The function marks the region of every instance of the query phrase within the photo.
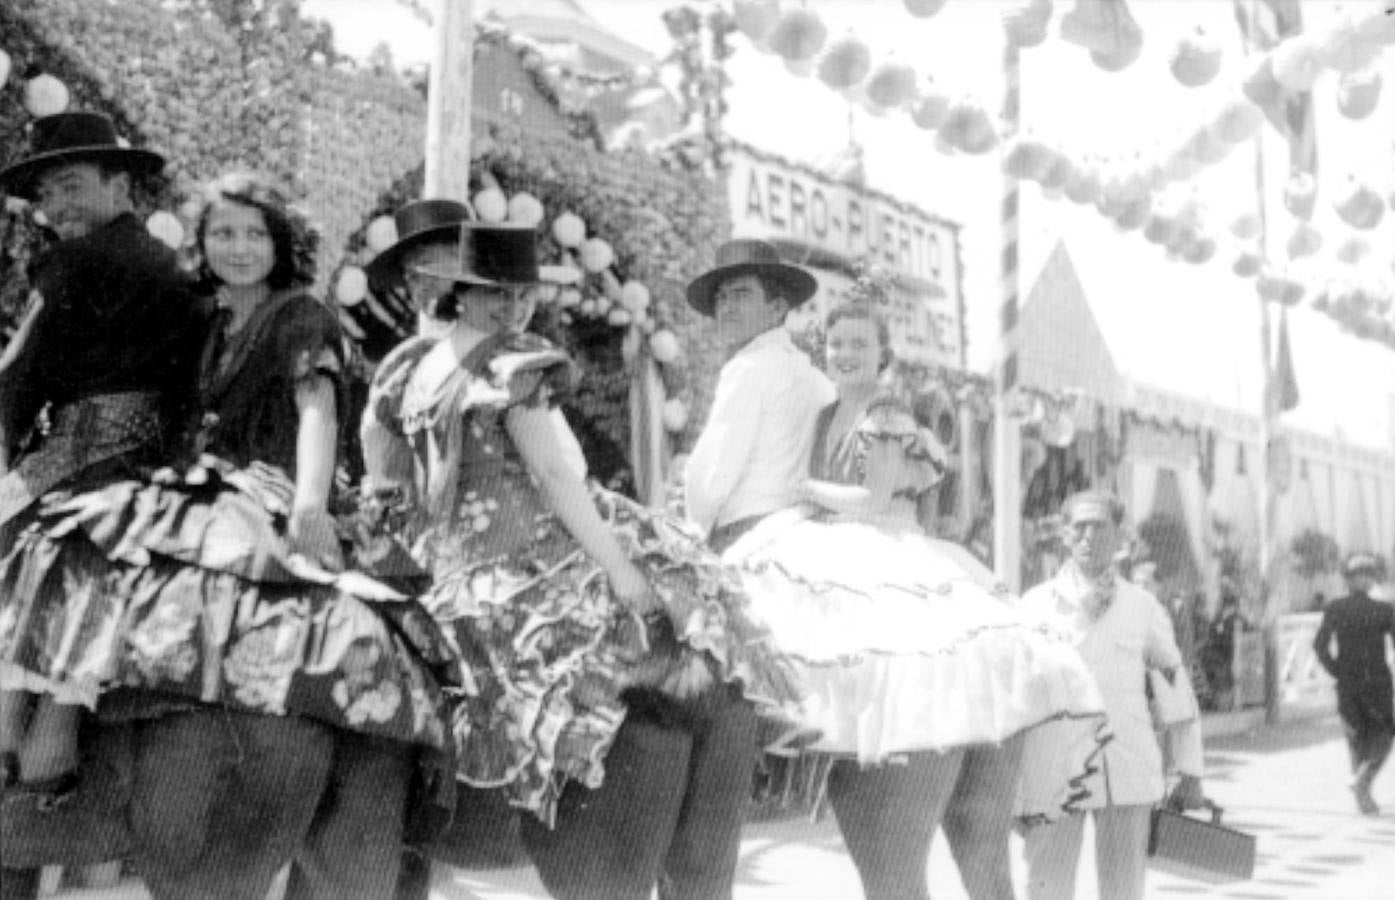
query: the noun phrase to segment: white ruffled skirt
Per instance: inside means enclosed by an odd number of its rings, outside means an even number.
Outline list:
[[[816,519],[797,509],[768,517],[727,551],[723,560],[741,571],[756,614],[771,630],[776,650],[793,661],[807,691],[806,724],[823,735],[812,750],[852,756],[865,764],[877,764],[899,754],[997,743],[1027,731],[1023,765],[1059,769],[1058,775],[1032,781],[1049,786],[1041,796],[1018,800],[1023,813],[1051,815],[1071,806],[1107,738],[1102,697],[1080,654],[1066,638],[1020,619],[994,575],[959,546],[931,538],[914,528]]]

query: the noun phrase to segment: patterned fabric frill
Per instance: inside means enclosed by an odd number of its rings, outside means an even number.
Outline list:
[[[168,471],[153,481],[128,480],[78,494],[56,492],[46,496],[0,563],[0,675],[8,685],[51,692],[62,699],[94,705],[101,690],[124,686],[271,715],[302,715],[357,732],[443,749],[448,745],[443,685],[458,682],[458,658],[447,637],[419,604],[358,573],[328,573],[288,553],[283,518],[292,487],[281,472],[261,465],[238,471],[208,458],[178,478]]]
[[[775,637],[775,648],[795,662],[808,697],[805,710],[808,724],[823,734],[812,750],[853,756],[865,764],[879,764],[898,754],[999,742],[1027,730],[1029,764],[1058,767],[1047,796],[1030,799],[1033,814],[1056,815],[1072,807],[1105,739],[1103,700],[1077,649],[1050,631],[1031,627],[1016,615],[992,574],[959,547],[929,538],[916,529],[820,520],[794,509],[766,519],[729,550],[723,560],[739,566],[757,612]],[[1052,756],[1039,756],[1037,750],[1049,740]]]
[[[453,719],[460,778],[475,786],[503,786],[510,801],[551,825],[560,793],[569,780],[596,789],[604,779],[604,758],[625,718],[627,690],[663,695],[677,705],[702,704],[709,693],[735,685],[770,716],[778,719],[798,699],[791,667],[770,652],[766,633],[749,618],[740,582],[688,527],[609,491],[592,486],[590,495],[603,522],[653,586],[664,612],[642,619],[613,598],[604,570],[588,556],[547,503],[512,442],[506,419],[518,405],[543,406],[569,389],[571,362],[561,351],[531,335],[489,338],[468,355],[443,385],[427,390],[388,365],[370,400],[374,421],[398,426],[422,463],[420,492],[431,516],[407,536],[416,558],[433,573],[434,585],[422,600],[436,619],[448,626],[463,656],[466,683]]]

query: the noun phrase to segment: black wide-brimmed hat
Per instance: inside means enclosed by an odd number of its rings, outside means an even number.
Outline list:
[[[464,203],[447,199],[425,199],[408,203],[394,213],[397,240],[374,257],[364,268],[369,277],[376,282],[381,282],[391,277],[396,270],[403,255],[412,248],[433,240],[453,240],[459,232],[460,225],[475,218],[471,209]]]
[[[817,281],[807,270],[781,261],[777,249],[768,242],[754,239],[737,239],[722,244],[717,251],[715,266],[694,279],[687,287],[687,301],[699,313],[710,317],[714,315],[716,289],[723,282],[733,278],[752,274],[775,279],[784,287],[786,300],[792,309],[807,301],[817,290]]]
[[[429,264],[415,267],[415,271],[429,276],[461,283],[488,286],[522,286],[540,284],[568,284],[577,280],[581,273],[574,268],[563,266],[539,266],[537,256],[537,231],[532,226],[488,224],[467,222],[459,225],[459,261],[453,264]]]
[[[103,114],[93,112],[75,111],[50,115],[33,120],[30,140],[30,154],[0,172],[0,187],[10,194],[33,200],[36,179],[43,172],[56,166],[76,162],[98,162],[124,170],[138,176],[159,173],[165,165],[164,157],[151,151],[120,145],[113,122]]]

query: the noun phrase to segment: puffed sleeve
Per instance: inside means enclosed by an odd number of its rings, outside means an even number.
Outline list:
[[[530,334],[521,334],[502,339],[490,347],[483,362],[484,384],[466,394],[466,405],[484,405],[502,408],[520,405],[554,408],[575,391],[581,373],[567,353],[542,337]]]
[[[421,360],[437,342],[433,338],[417,337],[401,343],[382,360],[373,377],[360,426],[360,438],[364,456],[365,490],[384,489],[396,486],[407,487],[413,478],[413,460],[403,427],[403,399],[408,382]]]
[[[346,363],[342,330],[336,318],[321,304],[306,295],[291,301],[277,320],[277,364],[288,382],[294,385],[305,381],[315,375],[327,376],[336,386],[336,394],[342,393],[344,388]]]
[[[880,402],[873,405],[857,430],[858,437],[866,449],[866,457],[870,466],[876,461],[887,460],[879,464],[898,466],[900,474],[895,483],[898,492],[918,496],[942,480],[947,464],[947,455],[938,440],[926,429],[918,427],[910,411],[899,403]]]

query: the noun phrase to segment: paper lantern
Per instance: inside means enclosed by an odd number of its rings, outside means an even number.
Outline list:
[[[1179,228],[1178,222],[1170,216],[1164,213],[1155,213],[1148,216],[1143,225],[1143,235],[1146,241],[1159,245],[1166,245],[1174,240]]]
[[[607,324],[613,327],[625,327],[631,324],[633,317],[630,311],[622,306],[613,306],[606,314]]]
[[[1321,249],[1323,243],[1322,234],[1306,222],[1299,221],[1289,239],[1286,248],[1289,258],[1294,260],[1314,255]]]
[[[891,110],[899,109],[914,99],[916,91],[916,73],[910,66],[903,63],[884,63],[876,68],[868,78],[865,88],[869,100],[881,107]]]
[[[858,38],[850,36],[842,38],[830,45],[819,61],[817,68],[818,77],[829,87],[835,90],[841,90],[855,86],[866,79],[871,69],[871,54],[866,44]]]
[[[1346,74],[1353,73],[1370,65],[1382,53],[1379,42],[1368,37],[1357,26],[1356,20],[1349,14],[1340,17],[1328,31],[1320,36],[1314,45],[1314,56],[1319,65]]]
[[[977,101],[966,99],[952,104],[939,129],[939,135],[951,146],[966,153],[979,154],[987,152],[997,143],[997,134],[988,112]]]
[[[1081,204],[1095,203],[1100,194],[1100,184],[1098,174],[1093,171],[1077,169],[1072,172],[1063,189],[1065,196],[1073,202]]]
[[[1053,150],[1049,150],[1051,163],[1039,181],[1043,190],[1049,192],[1062,193],[1065,186],[1070,180],[1074,172],[1074,167],[1071,160]]]
[[[1148,219],[1151,207],[1151,202],[1147,197],[1124,202],[1119,209],[1118,213],[1113,217],[1117,227],[1124,231],[1130,231],[1140,228]]]
[[[1245,249],[1238,253],[1232,263],[1232,271],[1238,276],[1245,278],[1253,277],[1261,270],[1263,263],[1261,256],[1252,249]]]
[[[630,280],[624,283],[621,292],[621,302],[629,310],[639,312],[647,309],[651,301],[650,290],[642,283],[635,280]]]
[[[175,215],[167,211],[157,210],[146,219],[146,230],[153,236],[172,249],[179,249],[183,243],[185,235],[185,230],[183,225]]]
[[[50,74],[40,74],[28,80],[24,90],[24,106],[33,117],[43,117],[60,113],[67,108],[70,97],[68,89],[62,81]]]
[[[503,192],[497,188],[486,188],[475,195],[472,202],[475,211],[481,221],[487,223],[501,223],[506,219],[508,212],[508,202]]]
[[[1233,148],[1233,145],[1212,134],[1209,129],[1203,127],[1195,133],[1189,141],[1187,147],[1187,152],[1196,160],[1206,166],[1214,165],[1226,157]]]
[[[1006,173],[1023,180],[1039,181],[1047,174],[1054,162],[1054,152],[1039,140],[1029,135],[1015,137],[1004,157],[1003,168]]]
[[[1382,78],[1379,70],[1373,68],[1361,72],[1346,74],[1340,78],[1338,93],[1338,104],[1340,112],[1349,119],[1358,120],[1368,117],[1378,106],[1382,84]]]
[[[923,90],[911,106],[911,118],[914,124],[921,129],[930,130],[938,128],[944,121],[948,114],[951,102],[947,96],[932,89],[928,91]]]
[[[1206,235],[1193,235],[1189,245],[1182,250],[1181,255],[1186,262],[1195,265],[1202,265],[1208,262],[1214,257],[1217,250],[1217,243],[1215,239]]]
[[[903,0],[906,9],[913,16],[919,18],[929,18],[939,12],[948,0]]]
[[[827,35],[827,29],[817,14],[804,8],[794,8],[781,14],[766,40],[771,49],[790,62],[810,61],[823,48]]]
[[[592,238],[585,241],[580,248],[579,255],[583,268],[592,273],[599,273],[608,268],[614,261],[614,252],[608,242],[599,238]]]
[[[532,194],[525,192],[519,192],[509,199],[507,209],[507,215],[508,221],[528,227],[536,227],[543,220],[545,213],[542,203]]]
[[[1264,116],[1260,109],[1243,97],[1235,97],[1224,105],[1211,127],[1212,135],[1229,144],[1236,144],[1252,139],[1263,126]]]
[[[334,295],[336,300],[341,306],[350,307],[356,305],[365,299],[368,289],[368,279],[364,270],[356,266],[345,266],[340,270],[334,286]]]
[[[673,332],[667,329],[661,329],[654,332],[649,338],[649,347],[656,362],[665,365],[675,362],[680,356],[682,352],[681,345]]]
[[[1137,46],[1141,46],[1142,34],[1123,0],[1077,0],[1073,9],[1062,18],[1060,25],[1061,39],[1084,48],[1095,54],[1112,57],[1131,51],[1137,57]]]
[[[804,78],[809,77],[813,72],[814,64],[812,59],[804,59],[800,60],[784,59],[783,62],[786,70],[797,77]]]
[[[779,0],[735,0],[733,7],[733,20],[736,27],[754,43],[761,43],[767,38],[779,18]]]
[[[0,50],[0,89],[4,86],[7,81],[12,66],[10,56],[4,50]]]
[[[365,231],[365,244],[375,255],[383,251],[397,242],[398,236],[395,220],[392,216],[383,215],[375,218],[370,222]]]
[[[1111,73],[1122,71],[1134,63],[1141,56],[1141,42],[1136,44],[1129,44],[1116,53],[1105,53],[1091,52],[1091,59],[1098,68]]]
[[[1285,39],[1269,53],[1274,77],[1283,88],[1290,92],[1302,92],[1310,90],[1322,68],[1317,59],[1314,41],[1307,35],[1299,34]]]
[[[579,307],[582,302],[582,296],[580,290],[574,287],[564,287],[559,290],[557,297],[557,303],[560,309],[570,309]]]
[[[1360,264],[1371,252],[1370,244],[1364,239],[1358,236],[1353,236],[1344,241],[1335,254],[1337,259],[1346,264],[1355,266]]]
[[[1384,212],[1384,203],[1376,192],[1352,176],[1348,176],[1334,200],[1334,208],[1345,223],[1352,227],[1364,230],[1372,229],[1379,224]]]
[[[1175,79],[1184,86],[1194,88],[1210,83],[1220,71],[1222,52],[1219,42],[1203,29],[1199,27],[1178,42],[1169,66]]]
[[[577,248],[584,242],[586,231],[585,224],[580,217],[570,212],[564,212],[555,219],[552,226],[552,235],[559,245],[565,248]]]
[[[665,402],[662,409],[662,420],[665,428],[670,432],[681,432],[688,422],[688,410],[686,405],[680,398],[672,398]]]
[[[1317,184],[1313,174],[1306,172],[1300,172],[1292,175],[1285,184],[1284,193],[1284,203],[1289,212],[1296,217],[1305,220],[1310,218],[1315,204],[1317,193]]]

